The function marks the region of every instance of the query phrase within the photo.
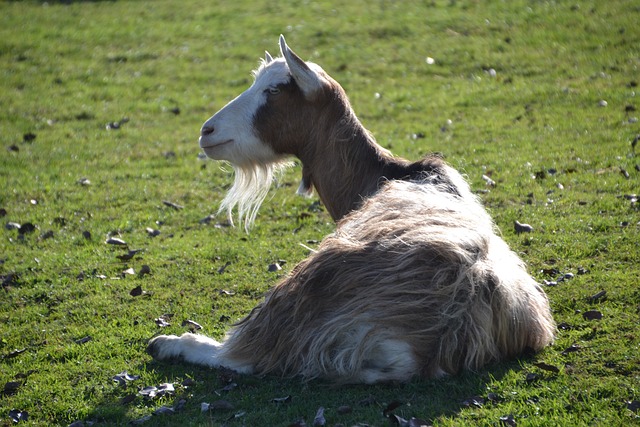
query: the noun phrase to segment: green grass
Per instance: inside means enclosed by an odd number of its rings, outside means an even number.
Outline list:
[[[0,229],[0,271],[3,281],[0,306],[0,423],[11,426],[10,409],[27,411],[29,419],[19,425],[68,425],[75,421],[122,426],[184,398],[184,408],[173,415],[155,415],[143,425],[289,425],[303,419],[311,426],[318,407],[324,407],[327,425],[390,425],[381,412],[393,400],[404,403],[393,412],[404,418],[417,417],[436,425],[501,425],[501,417],[512,415],[518,425],[617,425],[638,423],[639,412],[626,403],[640,400],[640,211],[626,196],[640,191],[640,171],[630,143],[640,131],[637,93],[640,76],[640,7],[632,1],[380,1],[260,3],[238,0],[234,2],[0,2],[0,162],[2,222],[33,223],[37,230],[21,237],[16,230]],[[146,340],[158,333],[182,333],[185,318],[201,323],[205,333],[220,338],[229,325],[247,313],[277,280],[308,254],[303,245],[312,246],[335,227],[325,211],[294,195],[300,167],[287,171],[264,204],[252,233],[199,221],[216,210],[233,177],[228,166],[198,159],[197,135],[202,122],[251,83],[250,72],[266,48],[275,55],[280,32],[301,56],[318,62],[345,87],[361,120],[392,152],[411,159],[436,150],[465,173],[486,204],[510,245],[525,259],[538,281],[555,279],[542,270],[575,274],[574,278],[546,288],[560,330],[555,344],[539,354],[450,378],[399,385],[334,387],[326,383],[236,376],[234,389],[222,391],[231,379],[225,373],[191,366],[154,363],[144,352]],[[144,386],[175,383],[174,395],[146,400],[136,392]],[[104,244],[109,235],[126,240],[129,249],[145,250],[127,262],[117,258],[127,250]],[[225,399],[234,409],[201,413],[199,404]],[[111,378],[124,370],[141,377],[122,386]],[[533,225],[534,233],[515,235],[514,219]],[[153,319],[170,312],[172,325],[161,331]],[[269,273],[266,266],[278,260],[286,261],[283,272]],[[148,264],[151,275],[122,275],[129,267],[137,271]],[[602,320],[586,320],[581,313],[600,310]],[[106,130],[107,123],[129,118],[118,130]],[[534,366],[541,362],[558,367],[557,374]],[[489,174],[498,185],[488,189],[481,175]],[[129,292],[139,285],[148,295],[133,297]],[[486,400],[482,406],[467,403],[476,395]],[[158,237],[148,237],[147,226],[162,231]],[[167,200],[185,207],[178,210],[163,204]],[[338,413],[341,406],[351,406],[349,414]],[[290,395],[289,404],[272,401]],[[589,300],[602,290],[606,298]],[[563,352],[575,343],[580,351]]]

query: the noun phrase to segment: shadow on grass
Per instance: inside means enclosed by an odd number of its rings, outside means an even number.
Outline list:
[[[247,425],[312,425],[319,408],[323,408],[326,425],[398,425],[394,416],[407,420],[414,417],[431,423],[438,418],[454,416],[466,407],[497,404],[500,396],[490,394],[487,385],[502,378],[507,374],[521,369],[519,359],[491,366],[479,372],[466,372],[457,376],[433,380],[415,380],[407,384],[358,385],[338,386],[319,381],[305,382],[298,379],[286,379],[275,377],[262,378],[240,375],[228,371],[202,368],[193,365],[162,363],[151,361],[134,368],[130,372],[145,372],[147,380],[151,378],[154,383],[142,384],[140,380],[113,389],[100,406],[96,407],[87,420],[114,425],[132,424],[177,426],[222,425],[236,426]],[[176,391],[159,397],[147,398],[139,394],[139,390],[147,386],[158,386],[164,383],[172,383]],[[203,402],[212,405],[209,411],[201,411]]]

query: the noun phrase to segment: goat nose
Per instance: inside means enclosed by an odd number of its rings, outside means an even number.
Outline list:
[[[201,130],[201,136],[206,136],[212,134],[214,131],[215,130],[213,126],[203,126]]]

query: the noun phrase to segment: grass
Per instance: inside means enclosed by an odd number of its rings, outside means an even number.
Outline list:
[[[184,400],[183,408],[172,415],[154,415],[144,425],[291,425],[304,419],[310,426],[319,407],[324,407],[327,425],[390,425],[381,412],[394,400],[403,404],[391,412],[403,418],[417,417],[437,426],[474,425],[617,425],[638,423],[640,371],[639,208],[628,196],[638,193],[640,174],[631,142],[639,132],[637,97],[640,61],[640,8],[631,1],[521,1],[327,2],[238,2],[0,2],[0,141],[5,150],[0,159],[2,223],[34,224],[31,234],[5,228],[0,231],[0,271],[3,281],[0,302],[0,421],[11,426],[11,409],[29,414],[19,425],[67,425],[78,421],[122,426]],[[208,335],[221,337],[229,325],[247,313],[274,283],[308,253],[302,245],[313,246],[335,227],[322,207],[294,195],[300,167],[287,171],[262,208],[251,234],[224,226],[224,217],[205,224],[199,221],[214,212],[232,180],[230,167],[198,158],[197,136],[201,123],[250,84],[250,72],[265,48],[275,53],[280,32],[301,56],[318,62],[345,87],[361,119],[384,146],[409,159],[437,150],[469,177],[513,249],[523,256],[537,280],[553,281],[566,272],[575,277],[546,287],[560,330],[555,344],[541,353],[450,378],[399,385],[336,387],[321,382],[245,377],[189,366],[153,363],[144,352],[146,340],[157,333],[181,333],[183,319],[197,321]],[[175,393],[147,400],[137,390],[164,383],[174,383]],[[201,402],[230,402],[232,409],[200,412]],[[534,233],[516,235],[513,220],[531,223]],[[140,378],[121,384],[111,378],[125,370]],[[128,249],[143,249],[127,262],[116,258]],[[128,248],[105,244],[107,237],[123,238]],[[173,314],[162,332],[154,320],[165,314]],[[583,317],[590,310],[602,313],[600,321]],[[280,261],[284,271],[268,272],[268,265]],[[125,119],[119,129],[106,130],[106,124]],[[488,189],[482,175],[490,175],[497,185]],[[134,297],[129,293],[139,285],[146,294]],[[161,232],[150,238],[147,227]],[[139,276],[144,264],[151,273]]]

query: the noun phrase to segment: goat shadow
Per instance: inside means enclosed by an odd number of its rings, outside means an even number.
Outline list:
[[[149,385],[137,379],[124,385],[114,385],[104,396],[102,403],[95,407],[87,419],[101,425],[125,425],[138,424],[172,426],[197,425],[226,425],[231,426],[264,425],[264,418],[279,420],[273,425],[312,425],[319,408],[323,408],[327,425],[399,425],[395,416],[408,420],[413,417],[431,423],[442,417],[451,417],[470,406],[479,408],[483,405],[499,405],[503,397],[498,393],[493,393],[489,385],[509,374],[521,372],[523,362],[532,358],[528,355],[521,358],[490,365],[476,372],[464,372],[459,375],[430,380],[417,379],[405,384],[395,383],[372,385],[338,385],[317,380],[305,382],[298,378],[289,379],[272,376],[260,377],[236,374],[230,371],[205,368],[187,364],[150,361],[131,368],[128,373],[144,372],[154,380]],[[159,398],[148,399],[137,392],[145,387],[164,383],[174,384],[175,392]],[[218,402],[221,408],[202,412],[201,404]],[[170,414],[153,414],[162,406],[176,410]],[[520,374],[524,383],[527,376]]]

